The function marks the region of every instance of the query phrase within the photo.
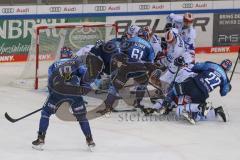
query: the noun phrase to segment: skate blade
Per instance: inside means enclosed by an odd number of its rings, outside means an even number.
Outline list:
[[[37,145],[39,146],[32,145],[32,148],[39,151],[43,151],[44,149],[43,148],[43,144],[41,145]]]
[[[204,116],[208,116],[207,115],[211,109],[211,107],[208,107],[204,112]]]
[[[90,145],[89,147],[88,145],[88,148],[90,152],[94,152],[95,148],[95,144],[94,146]]]
[[[195,121],[186,114],[183,114],[183,117],[187,120],[192,124],[195,125],[197,123]]]
[[[166,108],[164,107],[159,109],[159,114],[162,115],[166,112]]]

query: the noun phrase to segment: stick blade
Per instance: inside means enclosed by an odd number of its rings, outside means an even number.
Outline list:
[[[9,121],[13,123],[14,123],[18,120],[12,118],[12,117],[9,116],[7,112],[5,114],[5,118]]]

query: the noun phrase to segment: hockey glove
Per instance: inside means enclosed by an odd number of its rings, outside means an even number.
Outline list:
[[[183,57],[181,56],[177,58],[174,60],[174,65],[180,67],[185,65],[185,62]]]
[[[104,44],[104,41],[99,39],[96,41],[95,48],[98,48]]]

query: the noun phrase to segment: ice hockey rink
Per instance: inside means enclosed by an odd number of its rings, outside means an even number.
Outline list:
[[[143,118],[130,120],[120,118],[126,113],[112,113],[110,117],[101,117],[90,121],[93,137],[96,143],[96,147],[94,152],[89,152],[85,143],[85,139],[77,122],[65,122],[60,120],[54,116],[51,117],[50,124],[46,138],[46,143],[44,147],[44,151],[39,151],[31,149],[31,142],[36,139],[40,113],[35,114],[25,119],[15,123],[8,122],[4,117],[4,113],[7,112],[13,117],[18,117],[37,109],[42,106],[47,96],[47,92],[37,91],[30,89],[24,89],[12,86],[10,83],[18,78],[23,69],[24,63],[4,63],[0,65],[0,101],[0,159],[3,160],[66,160],[113,160],[133,159],[140,160],[144,159],[155,160],[240,160],[240,154],[239,150],[240,146],[240,108],[239,104],[240,96],[240,74],[234,74],[232,82],[232,91],[225,97],[221,98],[217,89],[208,101],[212,101],[214,106],[223,105],[225,110],[229,115],[227,124],[219,120],[215,121],[206,121],[200,122],[195,125],[191,125],[185,121],[169,121],[165,120],[159,121],[149,121]],[[230,58],[234,63],[236,58],[237,54],[217,54],[213,55],[203,54],[197,57],[199,61],[210,60],[217,62],[224,58]],[[237,68],[238,72],[240,67],[238,64]],[[88,103],[94,104],[94,101]]]

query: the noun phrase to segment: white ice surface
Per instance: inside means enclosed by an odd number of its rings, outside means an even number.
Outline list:
[[[102,117],[91,121],[90,122],[94,139],[97,145],[94,152],[88,152],[83,135],[77,122],[64,122],[58,119],[54,116],[51,117],[49,129],[46,138],[45,151],[36,151],[31,148],[31,142],[36,139],[40,114],[39,113],[13,124],[7,121],[4,116],[4,112],[8,112],[13,117],[18,117],[41,107],[48,93],[18,88],[9,86],[9,82],[17,78],[20,74],[23,64],[19,63],[14,64],[0,64],[0,156],[0,160],[69,160],[118,160],[129,159],[140,160],[144,159],[155,160],[240,160],[240,108],[239,104],[240,98],[240,74],[235,74],[232,83],[233,88],[230,94],[223,98],[220,98],[218,91],[214,92],[210,100],[216,105],[223,105],[229,116],[229,122],[225,123],[219,121],[201,122],[194,126],[186,122],[174,121],[147,121],[141,117],[141,122],[134,118],[134,121],[126,120],[122,121],[122,113],[115,113],[109,118]],[[218,61],[227,55],[220,55],[213,58]],[[201,61],[208,56],[200,56]]]

